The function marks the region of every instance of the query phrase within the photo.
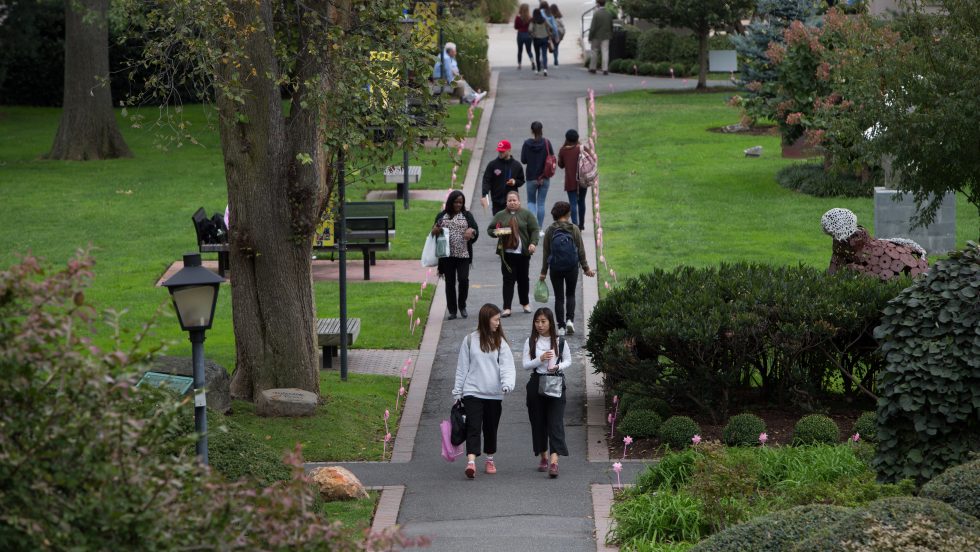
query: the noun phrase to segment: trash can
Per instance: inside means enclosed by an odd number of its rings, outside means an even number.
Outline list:
[[[609,58],[610,62],[617,59],[625,58],[626,50],[626,43],[627,31],[621,26],[614,26],[611,40],[609,46]]]

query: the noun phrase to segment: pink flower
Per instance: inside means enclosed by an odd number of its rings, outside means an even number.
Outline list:
[[[386,443],[390,442],[390,441],[392,437],[390,432],[386,433],[386,434],[384,438],[384,442]]]
[[[615,462],[612,466],[613,471],[618,474],[622,471],[622,464],[619,462]]]
[[[426,289],[428,281],[424,281],[421,285],[421,290],[423,291]]]
[[[399,396],[403,396],[406,392],[406,389],[402,386],[401,388],[400,386],[399,393],[398,391]]]
[[[855,443],[857,443],[860,439],[860,434],[856,432],[855,434],[851,436],[851,441]]]
[[[614,420],[614,415],[611,413],[609,413],[607,419],[608,423],[612,424]]]
[[[764,446],[766,443],[768,439],[767,433],[763,432],[759,435],[758,441],[759,439],[760,444]]]
[[[608,291],[609,289],[610,291],[611,287],[608,281],[607,280],[605,283],[604,281],[605,287]]]
[[[802,119],[802,112],[794,112],[787,115],[786,120],[787,125],[797,125],[801,123]]]
[[[390,413],[388,409],[385,409],[384,414],[384,419],[387,420],[389,419],[390,415]]]
[[[615,394],[612,400],[612,401],[614,405],[618,404],[619,400],[619,397],[616,395]]]
[[[692,444],[694,445],[698,445],[702,440],[701,436],[696,434],[692,438]]]
[[[632,444],[633,440],[631,436],[626,436],[624,439],[624,444],[627,445],[627,446]]]
[[[410,308],[408,309],[407,310],[407,314],[410,319],[412,317],[414,313],[414,309]]]

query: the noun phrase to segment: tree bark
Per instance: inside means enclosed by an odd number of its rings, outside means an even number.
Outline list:
[[[63,109],[60,124],[52,147],[45,157],[50,159],[67,160],[91,160],[127,157],[133,157],[117,126],[108,82],[109,70],[107,12],[110,0],[65,0],[65,57]]]
[[[327,191],[322,119],[319,113],[300,107],[301,94],[323,94],[325,66],[323,59],[301,59],[299,81],[304,83],[286,118],[283,109],[279,85],[269,78],[280,74],[271,39],[266,33],[273,29],[272,10],[268,1],[237,3],[235,13],[240,28],[259,17],[268,31],[250,33],[245,39],[239,67],[229,62],[222,67],[221,82],[234,83],[246,91],[236,102],[218,90],[219,123],[230,206],[230,260],[234,332],[236,341],[236,365],[231,384],[232,396],[251,401],[263,390],[286,387],[297,388],[320,394],[311,270],[311,236]],[[309,156],[307,163],[297,160],[300,154]]]
[[[702,90],[707,88],[706,82],[708,67],[708,43],[710,28],[707,30],[701,30],[698,32],[699,60],[699,67],[698,82],[695,89]]]

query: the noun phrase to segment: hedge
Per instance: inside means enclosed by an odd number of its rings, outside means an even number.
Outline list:
[[[776,180],[782,187],[816,197],[872,197],[875,183],[875,178],[863,182],[857,177],[839,173],[831,169],[825,169],[822,163],[797,163],[785,166],[776,173]]]
[[[691,548],[691,552],[784,552],[815,531],[839,521],[852,510],[844,507],[822,504],[813,504],[796,507],[755,518],[745,523],[734,526],[703,540]]]
[[[980,459],[950,468],[928,482],[921,489],[920,496],[944,502],[967,514],[980,518]]]
[[[487,58],[488,48],[487,27],[485,21],[475,16],[462,19],[447,18],[444,23],[444,42],[454,42],[457,46],[457,61],[460,72],[469,85],[475,89],[484,91],[489,90],[490,72],[489,62]]]

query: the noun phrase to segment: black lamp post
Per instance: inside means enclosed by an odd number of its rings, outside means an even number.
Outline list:
[[[406,142],[403,152],[403,182],[399,194],[403,200],[403,209],[408,209],[410,196],[409,151]],[[399,21],[402,32],[402,36],[406,45],[410,47],[412,32],[417,21],[409,16],[409,9],[403,10],[403,17]],[[406,98],[405,110],[406,114],[410,114],[409,98]],[[407,84],[409,79],[408,70],[406,66],[405,71],[405,79]]]
[[[220,284],[226,280],[202,266],[200,253],[188,253],[183,256],[183,268],[164,283],[171,295],[181,328],[188,332],[192,347],[194,396],[195,400],[195,429],[199,436],[196,449],[199,459],[204,465],[208,464],[206,405],[203,343],[205,339],[205,331],[211,328]]]

